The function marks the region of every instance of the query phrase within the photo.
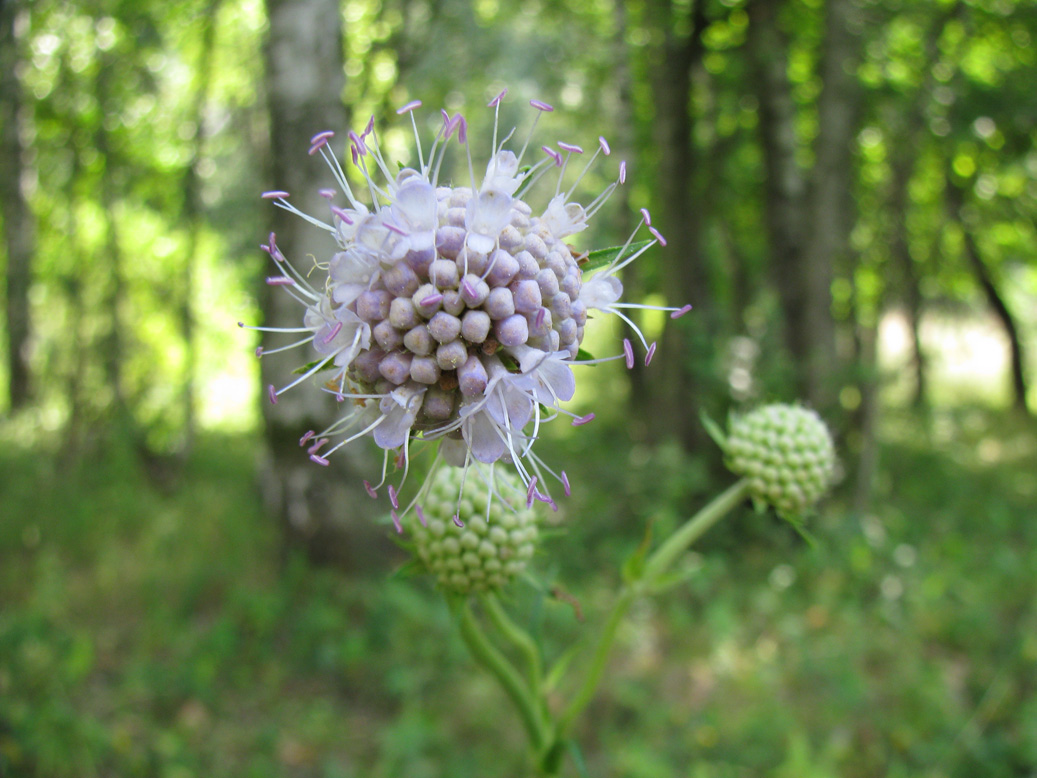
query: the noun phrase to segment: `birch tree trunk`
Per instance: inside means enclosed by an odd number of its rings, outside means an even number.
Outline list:
[[[0,199],[6,255],[6,310],[8,393],[11,411],[25,406],[30,399],[30,369],[28,357],[30,331],[29,288],[31,279],[31,259],[34,252],[35,233],[33,217],[23,192],[24,164],[20,130],[22,106],[20,81],[18,76],[20,55],[17,27],[25,3],[14,0],[4,0],[0,5]]]
[[[297,441],[306,430],[323,430],[340,410],[332,398],[310,386],[301,386],[280,396],[276,406],[263,400],[269,458],[264,467],[263,484],[267,505],[280,519],[285,535],[285,549],[301,546],[312,560],[336,563],[352,570],[377,561],[379,555],[371,549],[384,546],[384,532],[372,522],[373,504],[362,488],[362,478],[355,470],[369,462],[362,445],[347,447],[332,457],[330,468],[314,466]],[[318,131],[335,130],[341,139],[347,131],[347,116],[341,98],[344,85],[342,22],[338,0],[266,0],[270,29],[265,53],[272,156],[270,187],[290,191],[293,203],[304,212],[325,215],[328,205],[316,191],[327,183],[327,170],[320,158],[306,156],[310,138]],[[310,256],[328,260],[328,235],[280,209],[269,209],[279,248],[302,269]],[[280,288],[268,287],[262,303],[266,326],[299,327],[304,309]],[[262,358],[262,384],[282,386],[289,382],[293,370],[315,356],[304,347]],[[278,345],[270,338],[268,348]]]

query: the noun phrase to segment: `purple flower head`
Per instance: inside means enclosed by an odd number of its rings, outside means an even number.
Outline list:
[[[388,491],[398,526],[429,497],[428,481],[417,490],[409,504],[401,498],[412,443],[438,447],[429,478],[445,466],[475,471],[494,484],[492,470],[499,462],[513,469],[529,502],[541,501],[555,507],[549,483],[569,494],[568,477],[549,468],[533,451],[542,423],[567,415],[578,426],[594,417],[565,410],[577,387],[573,366],[599,361],[578,356],[591,309],[630,321],[621,309],[640,306],[624,303],[619,271],[662,238],[643,209],[641,223],[615,257],[585,272],[586,256],[565,242],[582,231],[627,175],[622,162],[614,179],[597,198],[581,204],[574,197],[577,186],[597,159],[612,153],[604,137],[586,155],[575,143],[559,142],[525,158],[538,118],[552,108],[533,99],[530,135],[515,151],[505,148],[511,133],[499,144],[496,119],[484,175],[460,186],[445,185],[438,177],[449,148],[460,143],[473,172],[466,119],[446,114],[430,147],[422,148],[417,118],[420,101],[407,102],[397,113],[411,123],[417,145],[417,164],[406,168],[385,157],[372,121],[361,133],[343,133],[364,185],[354,186],[331,149],[332,132],[315,134],[308,151],[326,161],[333,180],[319,185],[329,210],[324,218],[299,211],[279,189],[262,196],[327,233],[327,254],[301,270],[284,256],[272,235],[263,247],[274,261],[277,274],[267,280],[303,304],[298,346],[308,350],[307,367],[282,387],[270,387],[270,400],[319,374],[324,388],[341,401],[344,415],[322,432],[308,432],[303,441],[317,440],[308,455],[324,466],[339,448],[367,436],[385,452],[385,473],[390,460],[405,473]],[[618,354],[604,359],[633,360],[629,341]],[[537,182],[550,179],[553,191],[536,197]],[[644,227],[652,238],[634,246],[634,236]],[[488,103],[498,118],[503,92]],[[375,496],[389,476],[366,489]]]

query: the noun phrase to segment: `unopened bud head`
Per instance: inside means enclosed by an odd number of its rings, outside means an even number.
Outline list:
[[[815,411],[800,406],[773,404],[758,408],[746,414],[731,418],[725,449],[727,465],[733,472],[749,480],[751,497],[774,507],[779,514],[787,518],[798,518],[819,500],[831,483],[835,464],[835,450],[828,428]]]
[[[463,469],[444,465],[435,475],[426,498],[422,503],[423,524],[414,514],[408,516],[418,556],[443,589],[459,594],[496,590],[502,587],[525,568],[535,549],[538,535],[534,509],[526,507],[526,491],[514,476],[500,468],[493,471],[493,490],[488,488],[482,473],[470,469],[465,478]],[[464,476],[463,498],[458,499]]]

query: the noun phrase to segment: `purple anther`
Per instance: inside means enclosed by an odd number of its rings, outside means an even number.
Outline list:
[[[688,304],[678,309],[670,314],[670,319],[677,319],[684,315],[693,309],[691,304]]]
[[[259,248],[269,254],[273,254],[272,253],[271,247],[266,244],[260,244]]]
[[[354,165],[358,165],[359,161],[359,157],[358,150],[355,144],[351,144],[350,147],[352,161]]]
[[[272,190],[261,193],[261,198],[270,200],[273,199],[283,199],[289,197],[289,192],[282,190]]]
[[[273,286],[286,286],[295,285],[296,282],[292,278],[284,276],[275,276],[266,278],[266,284]]]
[[[326,467],[330,464],[327,459],[317,454],[313,454],[308,458],[315,463]]]
[[[467,121],[459,114],[460,121],[458,127],[458,139],[461,144],[466,144],[467,140]]]
[[[643,218],[645,224],[650,227],[651,225],[651,218],[650,213],[647,208],[641,208],[640,212]]]
[[[419,100],[413,100],[400,107],[396,112],[397,115],[402,115],[410,112],[421,106],[422,102]]]
[[[322,344],[327,345],[337,336],[342,329],[344,323],[337,321],[327,334],[321,340]]]
[[[576,145],[563,142],[559,141],[557,145],[564,151],[572,153],[580,154],[584,153],[582,148]]]
[[[538,330],[542,327],[545,318],[546,312],[546,308],[541,307],[537,312],[535,320],[535,329]]]
[[[368,480],[364,480],[363,483],[364,488],[368,495],[373,499],[377,499],[377,493]]]
[[[603,136],[599,136],[598,140],[601,151],[607,156],[611,154],[611,149],[607,141]]]
[[[634,356],[632,344],[628,338],[624,338],[623,343],[623,348],[625,356],[626,365],[628,369],[632,369],[634,366]]]
[[[375,118],[373,114],[369,118],[369,120],[361,136],[362,139],[366,138],[367,136],[371,134],[374,128],[375,122]]]
[[[508,90],[505,88],[495,97],[488,103],[488,107],[496,108],[500,103],[506,94]]]
[[[546,103],[539,100],[534,99],[530,101],[530,105],[536,109],[543,112],[551,112],[554,110],[552,106]]]
[[[438,293],[430,295],[428,295],[418,302],[422,306],[433,306],[439,304],[443,299],[443,295]]]
[[[259,358],[263,356],[263,348],[262,346],[258,346],[255,350],[255,355],[258,359]]]
[[[327,145],[327,139],[322,139],[310,147],[308,151],[308,155],[312,156],[315,154],[321,149]]]
[[[460,114],[458,114],[451,118],[445,111],[443,111],[445,124],[444,125],[444,141],[449,140],[453,133],[457,128],[460,123],[462,118]]]
[[[403,531],[401,522],[399,517],[395,510],[391,510],[391,515],[394,526],[398,534],[402,534]]]
[[[335,395],[335,399],[337,403],[341,403],[345,402],[346,398],[342,393],[338,393]]]
[[[349,225],[354,224],[352,217],[345,210],[338,206],[332,205],[331,208],[332,213],[340,218],[344,222]]]
[[[237,326],[239,326],[239,328],[244,328],[245,326],[243,322],[239,321],[238,323],[237,321]]]
[[[462,279],[461,286],[461,290],[466,300],[471,300],[476,298],[476,291],[474,287],[467,276]]]
[[[277,251],[276,240],[276,235],[273,231],[269,232],[268,241],[271,251]]]
[[[460,519],[459,514],[455,513],[452,518],[455,525],[459,528],[463,528],[465,525]]]
[[[595,418],[595,414],[593,412],[584,416],[575,418],[572,423],[572,426],[581,426],[591,421]]]
[[[545,153],[553,158],[556,164],[556,166],[560,166],[562,163],[562,157],[560,153],[555,150],[545,146],[540,147]]]
[[[366,155],[367,151],[366,145],[360,135],[351,130],[348,134],[349,139],[353,142],[358,152],[361,156]]]
[[[382,222],[383,226],[387,229],[399,235],[403,236],[407,236],[408,234],[405,230],[393,224],[386,222]]]
[[[649,347],[645,359],[645,366],[647,367],[651,362],[656,350],[657,345],[654,341]]]
[[[620,164],[619,169],[619,183],[624,185],[626,178],[626,163],[624,159]]]
[[[420,522],[423,527],[427,527],[427,521],[425,516],[422,510],[420,505],[416,505],[415,510]]]
[[[316,454],[323,446],[329,442],[329,438],[321,438],[316,441],[307,449],[307,453],[311,454]]]
[[[304,446],[316,434],[314,430],[309,430],[300,438],[299,443],[300,447]]]
[[[399,505],[396,491],[393,485],[390,484],[388,487],[388,495],[391,503],[394,509],[398,509]]]
[[[271,403],[271,404],[277,405],[277,393],[274,387],[271,383],[268,387],[268,397]]]
[[[562,482],[565,494],[567,497],[571,496],[570,484],[567,476],[564,470],[561,473],[561,482]]]
[[[336,191],[333,189],[327,188],[323,188],[318,191],[320,196],[326,199],[330,200],[336,195]]]
[[[326,141],[334,136],[334,131],[329,130],[327,131],[323,131],[316,134],[311,138],[310,143],[312,145],[316,144],[322,141]]]
[[[660,245],[664,247],[667,245],[667,241],[665,239],[657,229],[653,227],[649,227],[649,232],[656,238]]]
[[[537,476],[533,476],[528,486],[527,490],[526,505],[527,509],[531,507],[537,494],[536,488],[537,480]]]

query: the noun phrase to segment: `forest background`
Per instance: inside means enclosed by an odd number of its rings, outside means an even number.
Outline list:
[[[648,523],[665,531],[730,481],[700,421],[769,400],[803,400],[827,417],[841,450],[841,483],[811,525],[812,548],[787,526],[747,510],[688,556],[689,582],[660,600],[640,603],[620,641],[605,690],[582,728],[584,774],[636,776],[1020,776],[1037,774],[1037,436],[1033,419],[1037,341],[1037,4],[1018,0],[373,0],[1,0],[0,10],[0,196],[5,323],[0,384],[0,776],[518,776],[521,735],[498,690],[471,667],[430,582],[393,573],[405,560],[376,509],[353,486],[375,465],[360,451],[324,471],[299,455],[298,435],[330,411],[297,391],[275,407],[261,403],[262,387],[296,365],[252,357],[258,340],[235,323],[292,321],[263,285],[268,257],[257,248],[271,228],[301,257],[309,237],[257,198],[262,190],[316,191],[326,173],[304,150],[315,131],[361,129],[372,114],[391,149],[408,154],[394,109],[412,99],[464,113],[489,148],[487,101],[506,85],[505,123],[522,124],[531,97],[556,105],[539,132],[589,146],[602,134],[629,164],[630,181],[583,237],[588,248],[621,243],[645,206],[669,242],[626,271],[623,283],[651,302],[696,306],[678,322],[641,318],[661,347],[650,368],[593,367],[572,407],[596,409],[595,425],[546,435],[578,486],[563,507],[564,530],[538,557],[538,574],[564,594],[554,598],[522,583],[513,598],[555,648],[583,634],[575,610],[600,615]],[[589,174],[583,191],[599,192],[615,171]]]

